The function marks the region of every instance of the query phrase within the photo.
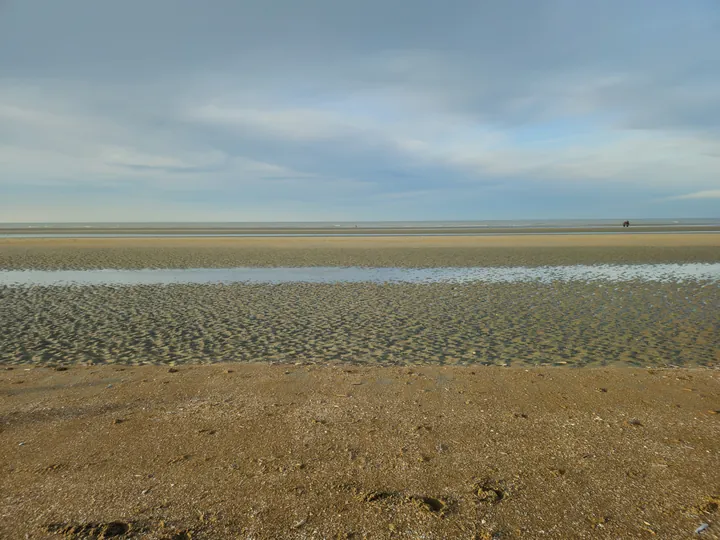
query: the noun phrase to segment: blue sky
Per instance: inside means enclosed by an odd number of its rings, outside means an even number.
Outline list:
[[[720,217],[720,5],[714,0],[534,0],[401,1],[285,0],[168,0],[105,2],[91,0],[0,0],[0,221],[241,221],[573,218]]]

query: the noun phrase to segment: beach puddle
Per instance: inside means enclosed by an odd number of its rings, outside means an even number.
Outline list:
[[[316,267],[262,267],[126,270],[122,269],[74,270],[24,270],[0,271],[0,286],[20,287],[39,286],[77,286],[110,285],[121,286],[187,284],[227,284],[238,283],[261,284],[304,283],[332,284],[339,283],[408,283],[421,284],[444,283],[541,283],[564,282],[677,282],[720,281],[720,263],[689,263],[685,264],[589,265],[526,267],[476,267],[412,268]]]

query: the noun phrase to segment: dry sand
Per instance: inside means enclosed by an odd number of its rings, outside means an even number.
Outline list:
[[[439,237],[291,238],[150,238],[0,239],[0,269],[169,268],[260,266],[366,266],[395,267],[481,266],[527,266],[613,263],[720,262],[720,234],[644,234],[620,233],[603,235],[527,235]]]
[[[702,538],[720,538],[720,420],[718,396],[719,371],[704,370],[424,367],[417,368],[240,364],[182,367],[73,367],[63,372],[42,368],[0,371],[0,538],[89,538],[116,534],[139,538],[687,538],[701,523],[710,524]]]

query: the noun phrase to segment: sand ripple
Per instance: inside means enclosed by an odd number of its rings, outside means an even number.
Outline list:
[[[0,288],[0,363],[200,363],[224,361],[345,362],[376,364],[492,364],[653,365],[720,366],[720,288],[714,282],[594,284],[575,282],[495,284],[357,284],[199,285]]]

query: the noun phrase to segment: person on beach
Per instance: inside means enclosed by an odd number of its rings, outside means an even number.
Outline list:
[[[630,224],[631,223],[627,220],[623,222],[623,226],[624,228],[627,227],[629,228]]]

